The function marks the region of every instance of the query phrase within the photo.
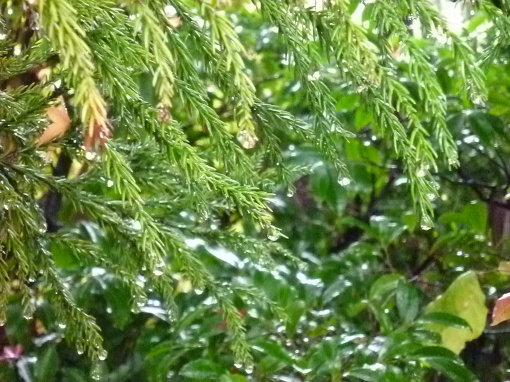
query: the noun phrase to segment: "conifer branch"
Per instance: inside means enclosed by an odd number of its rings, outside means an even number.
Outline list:
[[[85,146],[88,150],[97,150],[106,140],[110,134],[106,104],[94,80],[95,69],[91,51],[86,41],[86,35],[78,20],[78,16],[72,5],[66,0],[42,0],[38,2],[41,18],[50,43],[58,52],[61,58],[61,64],[64,70],[68,71],[70,85],[74,87],[74,94],[73,99],[75,103],[81,110],[81,120],[86,129]]]
[[[339,158],[334,137],[346,137],[350,136],[336,115],[335,103],[327,87],[320,77],[320,55],[314,44],[312,31],[308,22],[303,23],[303,18],[296,20],[291,16],[300,14],[297,9],[288,9],[290,6],[274,0],[261,0],[261,12],[269,21],[279,28],[280,33],[289,49],[289,59],[293,59],[295,65],[297,77],[301,82],[306,93],[307,99],[314,114],[315,143],[318,148],[335,166],[340,175],[345,175],[345,166]]]
[[[153,85],[155,86],[158,97],[161,107],[166,109],[171,107],[175,81],[175,59],[168,45],[168,40],[167,35],[161,25],[158,21],[158,17],[146,1],[129,1],[131,14],[134,19],[134,28],[136,32],[140,34],[140,38],[143,46],[150,54],[152,58]]]
[[[409,69],[412,77],[418,85],[418,90],[421,102],[424,106],[424,112],[430,116],[432,130],[442,152],[448,160],[448,165],[454,165],[458,162],[456,145],[452,135],[448,129],[446,123],[446,98],[441,88],[433,67],[430,62],[430,57],[421,49],[416,44],[412,39],[407,28],[403,22],[403,17],[398,12],[399,6],[398,2],[377,1],[374,5],[373,10],[373,16],[378,24],[380,35],[386,35],[385,41],[387,49],[391,49],[389,38],[392,34],[397,37],[400,45],[409,56]]]

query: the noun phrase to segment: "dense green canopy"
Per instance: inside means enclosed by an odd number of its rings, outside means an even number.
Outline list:
[[[111,381],[191,381],[439,381],[439,374],[458,381],[503,381],[510,349],[505,328],[487,326],[487,310],[509,287],[508,240],[510,168],[508,164],[510,1],[459,1],[458,10],[465,23],[461,33],[454,33],[438,8],[428,0],[285,0],[231,1],[155,0],[0,0],[0,355],[0,381],[87,381],[89,377]],[[504,322],[510,315],[506,297],[499,299],[493,322]]]

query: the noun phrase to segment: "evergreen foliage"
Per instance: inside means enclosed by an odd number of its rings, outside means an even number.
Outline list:
[[[340,183],[348,176],[342,147],[353,135],[340,118],[325,74],[330,75],[360,95],[363,106],[376,117],[377,134],[392,146],[404,168],[409,187],[424,230],[432,227],[432,203],[438,188],[433,176],[442,162],[452,167],[459,165],[455,141],[446,124],[447,101],[426,49],[415,42],[408,26],[409,20],[419,20],[424,30],[452,51],[452,65],[460,72],[458,88],[467,104],[485,102],[484,74],[470,46],[452,32],[428,0],[378,0],[369,4],[378,35],[373,39],[354,17],[348,0],[330,0],[309,8],[300,0],[262,0],[254,2],[254,12],[260,12],[266,23],[278,28],[280,48],[286,51],[289,68],[299,82],[314,120],[301,120],[277,105],[262,103],[252,81],[248,55],[229,12],[230,1],[154,0],[63,0],[1,1],[0,45],[0,290],[21,293],[25,316],[30,317],[37,302],[32,286],[37,280],[38,290],[53,303],[68,340],[93,360],[103,360],[106,355],[97,324],[70,296],[51,252],[57,247],[67,247],[84,267],[102,266],[118,276],[132,293],[132,310],[144,304],[151,289],[163,296],[170,316],[174,313],[175,273],[190,281],[195,290],[207,289],[216,300],[230,333],[232,349],[240,362],[252,362],[245,339],[242,319],[233,297],[236,293],[254,301],[260,297],[256,292],[236,289],[214,278],[186,238],[198,234],[241,252],[264,267],[271,266],[271,254],[290,255],[275,242],[282,235],[273,224],[269,201],[276,183],[289,182],[308,168],[284,166],[277,132],[290,132],[314,146],[334,166]],[[92,220],[118,241],[110,254],[99,251],[96,244],[82,239],[78,230],[59,230],[57,218],[61,205],[65,205],[58,218],[77,216]],[[484,1],[475,3],[494,18],[494,40],[485,57],[491,60],[508,45],[508,17],[506,11]],[[65,105],[71,119],[70,128],[57,139],[43,143],[38,139],[51,123],[47,110]],[[396,49],[404,51],[409,77],[418,83],[418,103],[399,79],[399,63],[393,54]],[[209,88],[222,94],[227,110],[219,114],[210,101]],[[8,293],[0,293],[0,319],[3,323]],[[209,229],[219,221],[221,232]]]

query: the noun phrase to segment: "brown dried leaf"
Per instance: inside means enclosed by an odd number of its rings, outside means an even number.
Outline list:
[[[90,127],[84,138],[84,145],[87,152],[98,152],[105,145],[107,140],[112,136],[110,125],[106,122],[100,123],[99,122],[94,125]]]
[[[59,137],[63,136],[70,126],[71,122],[69,116],[65,107],[62,102],[62,104],[48,108],[46,111],[48,118],[52,123],[46,128],[37,141],[37,145],[40,146],[48,143]]]
[[[510,293],[506,293],[497,300],[493,310],[491,326],[493,326],[510,319]]]
[[[171,27],[176,28],[178,28],[182,23],[182,21],[180,17],[170,17],[169,16],[168,21]]]

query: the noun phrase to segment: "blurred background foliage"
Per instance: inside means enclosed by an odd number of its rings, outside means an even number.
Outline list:
[[[459,68],[453,65],[452,52],[419,33],[419,26],[410,19],[409,26],[416,29],[415,43],[426,50],[448,98],[447,122],[459,149],[460,167],[449,171],[444,163],[434,175],[439,184],[438,197],[434,199],[435,226],[422,226],[414,210],[403,169],[388,143],[378,138],[371,126],[374,116],[362,106],[359,93],[348,83],[340,82],[326,56],[320,75],[327,82],[336,101],[337,114],[356,137],[338,143],[351,178],[337,177],[333,164],[291,130],[276,133],[285,164],[296,169],[290,186],[281,186],[271,200],[274,222],[285,235],[270,247],[249,243],[254,258],[265,257],[263,265],[217,243],[226,242],[240,231],[254,229],[230,215],[202,217],[176,204],[168,214],[174,225],[187,227],[186,245],[195,251],[220,283],[236,286],[235,302],[246,327],[253,365],[236,365],[229,347],[226,325],[212,295],[206,290],[196,290],[183,275],[174,273],[176,314],[170,319],[158,293],[151,293],[132,310],[131,292],[118,275],[99,267],[81,267],[76,254],[60,243],[50,248],[79,306],[98,319],[109,356],[100,365],[104,381],[210,381],[233,382],[258,381],[370,381],[393,382],[456,380],[504,381],[510,372],[510,328],[506,323],[491,327],[487,321],[488,309],[510,286],[510,258],[507,251],[510,234],[510,140],[507,127],[510,122],[510,64],[507,51],[483,66],[487,77],[488,103],[474,106],[462,95]],[[17,295],[10,296],[7,324],[0,329],[0,381],[90,381],[91,363],[63,341],[63,326],[42,292],[34,288],[37,307],[32,319],[24,319]],[[279,105],[306,121],[312,117],[275,28],[266,24],[243,0],[231,3],[228,15],[242,39],[257,95],[264,102]],[[61,235],[71,231],[96,244],[115,261],[118,238],[84,217],[71,214],[63,205]],[[482,53],[495,32],[486,13],[468,8],[469,17],[461,33]],[[157,189],[151,189],[151,184],[163,181],[146,172],[147,167],[158,165],[156,152],[148,164],[146,154],[132,164],[146,196],[154,197],[154,211],[166,209],[157,203]],[[401,83],[419,100],[418,91],[405,56],[400,57],[397,41],[392,51]],[[230,99],[211,83],[207,89],[211,105],[227,122],[231,117]],[[367,29],[371,40],[380,38],[371,17],[371,3],[362,6],[353,0],[351,9]],[[192,143],[205,149],[209,143],[192,121],[183,129]],[[103,178],[89,184],[91,190],[107,194],[111,191]],[[152,99],[149,76],[139,80],[147,99]],[[171,114],[186,120],[187,110],[176,103]],[[204,218],[210,229],[203,230]]]

